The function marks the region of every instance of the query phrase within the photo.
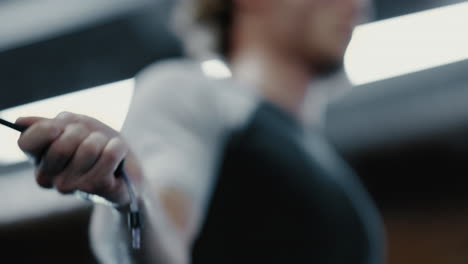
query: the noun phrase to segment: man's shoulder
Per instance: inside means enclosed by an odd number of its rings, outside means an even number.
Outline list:
[[[188,59],[172,59],[155,62],[146,67],[142,70],[136,75],[136,81],[142,83],[163,83],[167,82],[172,83],[195,82],[206,81],[206,77],[201,70],[200,65],[197,61]]]
[[[147,67],[137,75],[135,93],[133,104],[151,108],[170,115],[200,120],[193,116],[198,116],[202,119],[212,118],[223,120],[226,126],[235,127],[242,124],[258,103],[258,96],[253,92],[227,75],[228,67],[223,68],[222,61],[216,64],[214,60],[207,64],[201,61],[186,59],[175,59],[156,63]]]

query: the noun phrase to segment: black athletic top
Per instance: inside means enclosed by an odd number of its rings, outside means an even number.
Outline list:
[[[305,135],[298,124],[286,114],[270,104],[264,103],[258,107],[245,128],[234,133],[225,147],[223,162],[219,172],[215,190],[201,234],[195,245],[193,252],[194,263],[336,263],[358,264],[365,263],[379,263],[382,259],[378,226],[371,221],[378,221],[366,196],[354,177],[346,168],[332,168],[330,171],[329,166],[343,166],[335,155],[326,150],[318,135]],[[308,148],[316,148],[321,151],[309,151]],[[308,136],[310,141],[308,145],[304,142]],[[328,156],[319,158],[315,156],[321,154]],[[342,175],[331,175],[338,172]]]

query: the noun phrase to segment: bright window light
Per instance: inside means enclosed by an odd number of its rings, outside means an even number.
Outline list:
[[[90,116],[102,121],[115,129],[120,130],[122,126],[130,105],[130,101],[133,94],[134,84],[134,79],[130,79],[64,95],[51,98],[8,109],[0,112],[0,117],[13,122],[19,117],[24,116],[40,116],[50,118],[54,117],[62,111],[67,111]],[[10,129],[0,127],[0,139],[2,148],[0,150],[0,164],[8,164],[20,162],[26,160],[26,156],[20,151],[16,143],[19,136],[19,133]]]
[[[468,2],[457,4],[367,24],[359,26],[356,28],[345,58],[345,68],[353,84],[358,85],[401,75],[451,63],[468,59]]]
[[[230,78],[232,75],[230,70],[226,65],[225,63],[220,60],[216,59],[212,59],[214,60],[208,60],[201,63],[201,66],[204,73],[209,76],[213,78],[218,79]]]

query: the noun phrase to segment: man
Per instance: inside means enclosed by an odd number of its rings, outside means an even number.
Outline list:
[[[97,195],[113,203],[115,208],[96,204],[91,230],[92,243],[99,260],[109,263],[379,263],[381,259],[380,225],[374,209],[356,181],[315,133],[307,136],[301,125],[301,112],[307,90],[314,89],[313,80],[334,72],[341,67],[343,55],[354,25],[366,4],[355,0],[193,0],[184,14],[193,17],[197,25],[209,30],[202,34],[196,30],[183,31],[184,36],[211,36],[211,43],[189,38],[189,44],[202,44],[188,50],[206,60],[215,53],[227,59],[230,70],[217,61],[188,60],[168,62],[150,67],[138,76],[136,93],[122,135],[92,118],[64,112],[52,120],[35,117],[20,118],[17,122],[31,127],[18,139],[22,150],[41,159],[35,175],[38,185],[52,187],[65,194],[80,191]],[[130,198],[121,179],[115,172],[120,162],[125,159],[124,166],[137,191],[143,212],[142,249],[130,251],[126,220]]]

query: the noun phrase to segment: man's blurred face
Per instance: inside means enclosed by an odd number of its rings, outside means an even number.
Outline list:
[[[268,32],[279,48],[293,56],[300,56],[307,59],[311,66],[321,73],[325,74],[333,71],[341,67],[344,54],[352,33],[353,28],[362,17],[369,0],[267,0],[268,4],[268,15],[264,17],[268,26]]]

